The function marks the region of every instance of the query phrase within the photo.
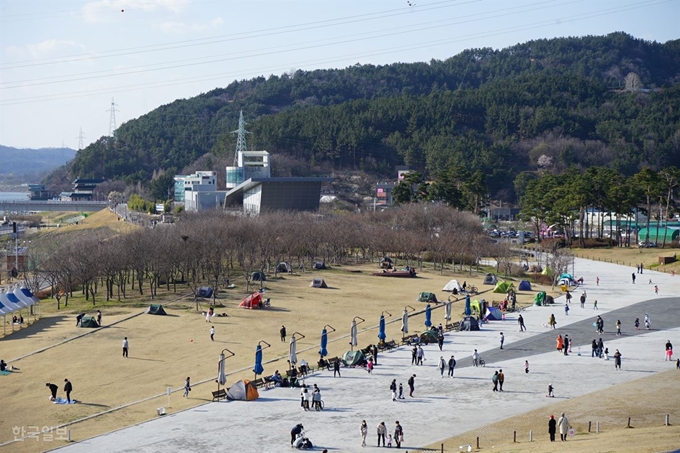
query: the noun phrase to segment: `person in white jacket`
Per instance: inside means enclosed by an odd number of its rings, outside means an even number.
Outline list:
[[[385,438],[387,430],[387,429],[384,422],[381,422],[377,427],[377,432],[378,446],[380,446],[380,443],[382,439],[383,448],[384,446],[385,448]]]
[[[473,366],[477,367],[478,365],[479,353],[478,355],[477,349],[475,349],[472,356],[473,364]]]
[[[565,415],[565,413],[561,413],[561,416],[558,421],[558,425],[560,433],[561,441],[566,441],[569,430],[571,427],[569,423],[568,419]]]
[[[360,427],[360,432],[362,441],[361,446],[364,447],[366,446],[366,439],[368,430],[366,421],[364,420],[363,420]]]

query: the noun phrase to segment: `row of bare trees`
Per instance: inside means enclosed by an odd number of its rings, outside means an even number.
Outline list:
[[[285,261],[302,273],[317,261],[328,263],[358,263],[377,260],[386,255],[405,260],[406,265],[421,266],[424,259],[431,262],[442,271],[447,262],[462,269],[466,263],[471,271],[481,256],[493,256],[499,261],[510,257],[507,247],[492,243],[483,231],[478,217],[443,206],[421,204],[404,206],[390,211],[327,216],[305,213],[275,213],[253,217],[237,217],[216,212],[184,216],[178,223],[116,235],[107,230],[97,230],[71,237],[60,235],[32,249],[30,259],[35,272],[28,274],[27,283],[36,290],[40,286],[51,286],[59,302],[64,296],[66,305],[74,290],[81,290],[94,305],[98,298],[125,300],[133,292],[154,298],[160,285],[176,293],[178,285],[185,285],[195,297],[200,286],[212,286],[214,295],[233,278],[242,278],[248,292],[253,270],[277,273],[277,263]]]

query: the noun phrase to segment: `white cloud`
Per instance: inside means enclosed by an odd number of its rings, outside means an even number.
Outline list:
[[[68,40],[49,39],[38,43],[28,44],[24,46],[10,46],[6,49],[7,55],[16,58],[25,58],[29,57],[34,58],[40,58],[60,56],[60,55],[73,53],[74,50],[85,51],[85,46],[74,41]]]
[[[219,28],[225,21],[220,17],[218,17],[206,23],[191,23],[171,21],[166,21],[155,25],[156,29],[165,33],[182,34],[197,32],[207,31]]]
[[[146,12],[151,12],[161,10],[166,10],[175,13],[179,13],[189,4],[190,0],[98,0],[84,5],[82,11],[84,19],[88,22],[107,22],[112,21],[118,18],[122,11],[131,11],[138,10]]]

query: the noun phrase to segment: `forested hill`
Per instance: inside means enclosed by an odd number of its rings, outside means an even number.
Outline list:
[[[613,165],[623,173],[635,172],[641,165],[662,166],[680,163],[680,40],[658,43],[636,39],[622,32],[599,37],[565,38],[532,41],[501,50],[470,49],[444,61],[380,66],[358,65],[338,70],[297,71],[292,74],[240,81],[190,99],[176,101],[120,126],[115,141],[104,137],[78,153],[71,166],[71,177],[101,177],[147,182],[155,169],[180,169],[208,152],[221,156],[232,153],[239,110],[243,110],[255,147],[307,163],[323,163],[389,174],[395,165],[405,163],[435,178],[455,168],[484,172],[491,193],[512,200],[512,181],[519,172],[536,170],[542,155],[541,167],[557,171],[569,165]]]

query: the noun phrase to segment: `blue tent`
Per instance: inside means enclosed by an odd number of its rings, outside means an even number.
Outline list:
[[[532,289],[530,282],[526,280],[522,280],[519,285],[518,288],[518,290],[523,291],[531,291]]]
[[[258,344],[256,348],[255,365],[253,371],[254,372],[256,376],[261,375],[264,371],[264,369],[262,365],[262,349],[261,345]]]
[[[488,320],[495,320],[499,321],[502,320],[502,313],[500,309],[493,307],[489,306],[488,308],[487,306],[486,314],[485,318]]]
[[[320,348],[319,353],[321,357],[322,358],[328,355],[327,348],[327,341],[328,343],[327,336],[327,331],[325,328],[322,330],[321,337]]]
[[[385,320],[384,315],[380,315],[379,327],[379,331],[378,336],[379,340],[383,341],[386,339],[385,328]]]
[[[425,326],[428,327],[432,326],[431,317],[431,307],[429,304],[426,306],[425,315]]]
[[[465,304],[465,316],[470,316],[471,314],[470,300],[470,296],[468,295],[466,295]]]
[[[212,297],[213,293],[213,291],[212,287],[199,287],[197,296],[200,297],[204,298],[208,298]]]

